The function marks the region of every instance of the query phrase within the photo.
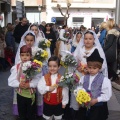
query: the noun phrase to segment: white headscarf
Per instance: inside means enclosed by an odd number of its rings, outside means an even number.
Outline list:
[[[83,33],[79,32],[77,32],[74,36],[72,43],[73,46],[76,47],[77,47],[79,43],[77,43],[76,38],[77,34],[82,34],[82,38],[81,36],[80,41],[82,40],[84,36]]]
[[[34,24],[33,23],[30,27],[29,25],[28,32],[29,30],[32,31],[30,30],[31,26],[36,26],[38,29],[38,33],[36,37],[36,44],[34,44],[38,47],[39,42],[44,39],[46,39],[44,33],[40,30],[39,29],[38,25]],[[50,48],[47,48],[46,50],[48,53],[48,58],[50,58],[51,57]]]
[[[108,73],[107,66],[106,58],[103,50],[100,44],[97,36],[95,32],[91,30],[88,31],[92,33],[93,33],[94,39],[95,39],[94,44],[95,42],[94,47],[95,48],[91,50],[90,49],[91,53],[96,49],[98,49],[100,55],[104,60],[101,71],[102,71],[105,76],[108,77]],[[78,56],[78,59],[80,55],[81,56],[81,54],[85,54],[83,53],[84,45],[84,38],[80,40],[79,44],[76,49],[74,53],[74,55],[77,59]],[[92,54],[87,55],[89,56]],[[83,58],[79,58],[81,59]]]
[[[35,37],[35,41],[33,47],[37,46],[36,37],[33,31],[26,31],[23,35],[20,42],[16,55],[15,60],[15,64],[17,64],[21,62],[20,55],[20,48],[24,45],[26,45],[25,40],[26,35],[30,33],[34,35]]]
[[[29,26],[28,31],[31,31],[30,27],[31,29],[31,26],[36,26],[38,29],[38,33],[36,37],[36,40],[37,44],[39,44],[39,41],[45,38],[45,37],[44,33],[40,30],[39,29],[38,25],[34,24],[33,24]],[[38,46],[38,45],[37,45],[37,46]]]

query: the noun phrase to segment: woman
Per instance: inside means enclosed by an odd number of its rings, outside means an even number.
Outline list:
[[[119,31],[118,31],[114,28],[115,24],[115,21],[113,19],[109,19],[107,22],[107,33],[105,42],[104,47],[104,49],[103,47],[105,53],[108,66],[108,74],[109,78],[112,78],[112,81],[116,81],[117,83],[117,80],[119,84],[120,84],[118,76],[116,73],[117,67],[117,62],[116,64],[117,58],[117,38],[120,34]]]
[[[107,32],[106,27],[106,22],[102,22],[100,26],[100,34],[99,41],[102,47],[104,47],[104,40],[105,42]]]
[[[67,46],[66,45],[68,41],[68,38],[65,38],[65,34],[68,30],[68,29],[67,25],[62,26],[62,29],[60,30],[59,39],[56,43],[55,55],[59,57],[60,58],[64,56],[64,54],[61,50],[67,51],[65,50],[67,50]]]
[[[50,40],[51,43],[50,48],[51,55],[54,55],[55,44],[56,42],[56,37],[54,31],[53,31],[51,26],[48,22],[45,26],[45,32],[44,30],[45,38],[49,40]]]

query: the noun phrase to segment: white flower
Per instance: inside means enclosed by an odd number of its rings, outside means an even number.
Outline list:
[[[69,77],[72,77],[73,75],[73,73],[71,73],[70,72]]]
[[[23,71],[26,71],[27,69],[26,65],[25,67],[24,65],[22,68]]]
[[[62,79],[64,79],[63,75],[61,78]]]
[[[37,52],[39,51],[43,51],[43,49],[36,47],[32,47],[32,56],[34,57]]]
[[[31,61],[26,61],[28,62],[23,63],[22,70],[24,71],[31,67],[32,66]]]

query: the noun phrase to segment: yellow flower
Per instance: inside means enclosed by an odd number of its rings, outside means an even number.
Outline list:
[[[47,59],[48,55],[47,51],[45,51],[44,49],[44,55]]]
[[[44,54],[44,51],[41,55],[41,57],[42,57],[46,56]]]
[[[63,61],[60,61],[60,64],[64,67],[66,68],[68,66],[65,66]]]
[[[49,46],[50,48],[51,43],[48,39],[46,44],[48,48]]]
[[[41,66],[42,68],[42,62],[35,59],[33,62],[34,62]]]
[[[83,90],[79,90],[76,97],[76,101],[80,104],[86,103],[90,101],[91,100],[90,96],[87,92]]]
[[[40,69],[38,69],[38,72],[40,72]]]

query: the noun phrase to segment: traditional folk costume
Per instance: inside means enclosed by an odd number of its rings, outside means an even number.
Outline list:
[[[63,56],[65,55],[60,51],[62,50],[67,51],[67,48],[66,43],[68,40],[68,39],[64,37],[65,31],[65,29],[62,29],[60,30],[59,39],[56,43],[55,55],[59,57],[60,58]]]
[[[86,111],[84,111],[84,115],[80,115],[82,116],[86,116],[84,117],[88,119],[87,120],[106,120],[108,117],[108,109],[106,105],[106,102],[111,99],[110,98],[112,95],[112,91],[111,84],[110,80],[106,77],[100,72],[98,72],[98,73],[92,76],[89,74],[86,75],[81,77],[80,82],[81,83],[83,84],[83,88],[91,94],[91,98],[99,100],[98,101],[98,103],[94,104],[96,105],[91,106],[89,110],[87,112],[87,108]],[[100,56],[97,49],[95,49],[95,51],[87,58],[87,62],[98,62],[103,63],[103,59]],[[86,119],[83,118],[83,120],[86,120]],[[81,108],[80,112],[82,110]]]
[[[72,39],[72,44],[71,53],[74,53],[75,50],[79,44],[76,39],[77,34],[82,34],[82,36],[80,40],[83,39],[83,34],[79,32],[77,32],[74,36],[73,41]]]
[[[100,55],[104,60],[101,71],[104,75],[106,77],[108,76],[107,67],[105,55],[101,46],[98,39],[96,34],[92,31],[89,31],[93,33],[95,40],[95,41],[94,45],[92,49],[88,51],[85,50],[84,39],[84,38],[80,40],[79,44],[76,49],[74,53],[74,55],[79,65],[81,62],[82,64],[87,65],[87,63],[86,58],[90,56],[96,48],[97,49],[98,49]],[[79,106],[77,102],[73,93],[71,93],[70,104],[70,108],[72,109],[72,113],[74,114],[78,114]],[[76,71],[80,76],[81,78],[84,74],[77,71]]]
[[[45,37],[44,33],[40,30],[39,31],[39,27],[36,25],[35,25],[38,29],[38,34],[36,36],[36,41],[35,46],[38,47],[40,41],[44,39],[45,39]],[[44,61],[42,71],[43,75],[47,74],[48,72],[48,65],[47,64],[49,63],[45,62]],[[48,59],[51,57],[50,48],[46,48],[46,50],[48,54]],[[30,29],[32,25],[28,28],[28,31],[32,30]],[[47,61],[47,60],[46,59],[46,61]]]
[[[35,41],[33,46],[31,47],[32,49],[32,56],[34,56],[36,52],[37,48],[38,49],[37,45],[38,47],[38,43],[37,42],[36,37],[33,31],[26,31],[22,37],[21,40],[17,53],[15,59],[15,64],[17,64],[21,62],[20,55],[20,48],[24,45],[26,45],[25,40],[25,38],[28,33],[32,33],[35,37]],[[39,94],[36,90],[36,92],[37,96],[36,94],[37,98],[36,96],[37,103],[36,101],[37,107],[37,115],[40,116],[42,115],[43,107],[43,98],[41,94]],[[15,90],[14,90],[13,105],[13,113],[14,115],[18,115],[17,100],[17,95],[16,97],[17,94]],[[47,73],[47,71],[46,62],[42,69],[42,74]],[[41,72],[40,75],[41,77]]]
[[[52,115],[53,116],[54,115],[55,120],[61,120],[63,112],[62,105],[64,105],[68,104],[68,88],[65,88],[57,87],[54,91],[50,92],[49,90],[49,86],[55,85],[57,82],[61,77],[61,75],[57,73],[58,74],[52,74],[52,75],[49,73],[47,74],[41,78],[41,80],[39,82],[37,88],[38,86],[38,91],[42,94],[44,95],[44,101],[43,116],[46,120],[50,119]]]
[[[22,74],[22,63],[18,64],[12,67],[11,70],[11,74],[8,79],[8,85],[15,88],[16,93],[17,91],[16,97],[17,95],[17,101],[16,101],[17,103],[15,107],[18,109],[15,109],[19,111],[18,112],[18,113],[17,112],[18,111],[14,111],[16,114],[14,115],[17,115],[19,112],[19,115],[20,119],[24,119],[28,118],[28,120],[34,120],[35,118],[35,114],[36,110],[35,112],[36,105],[35,102],[36,104],[35,99],[36,99],[35,96],[35,89],[38,83],[38,82],[40,75],[36,75],[32,80],[25,81],[28,82],[29,82],[30,88],[26,89],[19,88],[19,85],[22,80],[21,81],[20,77]]]

